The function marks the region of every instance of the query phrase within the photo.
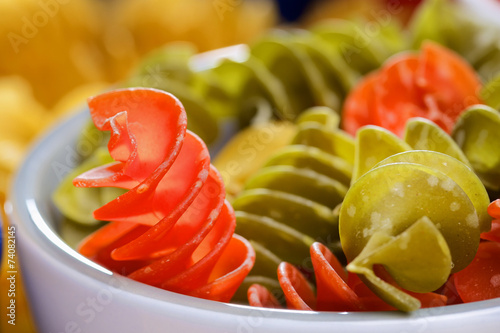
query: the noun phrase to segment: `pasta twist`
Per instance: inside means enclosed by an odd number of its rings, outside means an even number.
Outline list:
[[[82,254],[116,272],[138,281],[174,292],[220,301],[229,301],[241,282],[253,265],[254,251],[246,240],[234,234],[235,219],[232,207],[225,199],[224,187],[219,173],[210,163],[208,151],[203,141],[186,128],[187,118],[182,104],[172,95],[158,90],[138,88],[109,92],[90,99],[89,105],[92,118],[97,128],[103,131],[112,131],[108,147],[112,158],[116,161],[93,169],[75,178],[74,185],[81,187],[121,187],[129,191],[94,211],[95,219],[113,221],[101,228],[84,240],[79,249]]]
[[[446,305],[447,296],[431,292],[445,284],[451,274],[462,270],[470,264],[478,248],[481,234],[490,230],[491,220],[487,211],[489,199],[485,186],[492,183],[489,179],[498,179],[494,171],[498,169],[500,154],[491,147],[500,143],[500,113],[486,106],[477,105],[464,111],[456,123],[451,136],[431,121],[421,118],[412,118],[407,122],[404,140],[378,126],[365,126],[358,131],[355,143],[354,171],[351,185],[344,198],[340,209],[339,224],[340,240],[348,262],[346,275],[341,263],[329,249],[320,243],[314,243],[310,248],[316,283],[317,295],[300,270],[291,262],[280,262],[277,272],[280,286],[283,290],[288,307],[293,309],[346,311],[399,309],[405,311],[412,311],[420,307]],[[247,292],[251,306],[279,307],[279,301],[261,284],[253,284]],[[478,140],[481,135],[485,140]]]
[[[338,129],[338,116],[330,109],[323,106],[305,111],[298,120],[298,130],[290,145],[281,149],[255,174],[246,183],[245,188],[232,203],[237,217],[237,232],[252,242],[257,253],[256,264],[251,274],[246,280],[247,284],[258,281],[266,284],[270,287],[277,287],[276,270],[280,261],[287,261],[305,270],[309,270],[309,248],[315,240],[320,240],[340,255],[338,227],[338,214],[333,210],[342,202],[351,179],[353,158],[353,139]]]

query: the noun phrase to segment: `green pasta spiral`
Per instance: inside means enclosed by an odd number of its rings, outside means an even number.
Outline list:
[[[377,277],[374,271],[374,265],[382,265],[400,287],[410,291],[423,293],[434,291],[446,282],[450,274],[465,268],[473,259],[478,247],[480,233],[488,231],[491,226],[491,219],[487,213],[487,208],[490,201],[486,188],[495,191],[500,183],[498,175],[500,152],[492,147],[500,145],[500,112],[483,105],[476,105],[464,111],[458,119],[451,136],[429,120],[414,117],[407,122],[404,140],[377,126],[365,126],[358,131],[356,138],[354,171],[351,185],[342,204],[339,219],[340,238],[343,250],[349,262],[347,268],[350,272],[357,273],[372,290],[388,303],[401,310],[413,311],[421,304],[414,298]]]
[[[255,266],[247,280],[247,285],[253,282],[258,282],[273,286],[277,285],[276,270],[281,261],[287,261],[305,270],[309,269],[309,248],[314,241],[320,241],[328,246],[335,252],[340,255],[338,228],[338,215],[335,209],[342,201],[347,191],[352,175],[354,140],[338,128],[339,116],[327,107],[317,107],[305,111],[297,120],[298,130],[290,145],[281,149],[258,171],[247,181],[244,189],[232,203],[237,217],[237,232],[253,244],[257,254]]]

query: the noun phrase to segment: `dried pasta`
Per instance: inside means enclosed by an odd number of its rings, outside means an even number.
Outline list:
[[[229,301],[253,264],[254,252],[249,243],[242,237],[234,235],[235,219],[232,207],[225,199],[224,187],[218,171],[211,165],[208,151],[203,141],[186,128],[186,116],[183,106],[175,97],[162,91],[143,88],[113,91],[91,98],[89,102],[92,118],[98,129],[111,132],[108,148],[114,161],[86,172],[75,178],[74,185],[81,187],[117,187],[129,190],[93,212],[96,219],[111,222],[87,237],[79,247],[80,253],[116,272],[141,282],[178,293],[221,301]]]
[[[457,142],[433,122],[422,118],[414,118],[407,121],[404,140],[378,126],[363,126],[357,133],[354,149],[355,153],[354,172],[352,183],[343,200],[339,215],[339,231],[343,252],[347,256],[349,278],[333,253],[320,242],[310,246],[310,251],[316,279],[317,296],[296,264],[285,262],[280,263],[277,276],[289,308],[297,309],[347,311],[400,309],[409,312],[421,307],[446,305],[446,295],[432,292],[446,284],[450,275],[461,271],[471,263],[480,243],[480,234],[490,231],[492,221],[486,210],[490,200],[484,184],[475,172],[466,154],[460,147],[467,147],[465,142]],[[483,161],[473,164],[484,165],[489,161],[496,161],[497,154],[488,149],[492,157],[481,153],[481,143],[477,138],[479,127],[484,129],[483,133],[491,144],[500,143],[494,132],[500,130],[500,114],[489,107],[477,105],[463,112],[452,132],[469,131],[461,136],[468,144],[477,145],[473,150],[479,152],[473,157]],[[249,303],[258,306],[273,306],[277,300],[262,285],[254,284],[248,289]],[[462,291],[465,278],[460,278],[458,286]],[[495,236],[489,232],[490,236],[481,236],[493,240]],[[496,252],[493,245],[487,249]],[[488,121],[489,127],[480,126]],[[353,273],[361,276],[360,281]]]
[[[237,222],[237,232],[250,240],[257,252],[256,264],[246,282],[262,280],[273,286],[271,279],[276,279],[276,269],[281,261],[287,261],[308,270],[309,248],[314,241],[320,239],[339,254],[337,215],[334,210],[343,200],[351,179],[353,158],[351,151],[354,143],[352,138],[338,129],[338,115],[330,108],[322,107],[304,111],[297,121],[298,130],[290,145],[280,149],[246,182],[245,188],[232,202],[236,212]]]

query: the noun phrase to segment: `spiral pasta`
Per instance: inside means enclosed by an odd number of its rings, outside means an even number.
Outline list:
[[[94,218],[111,222],[88,237],[78,248],[81,253],[114,271],[138,281],[171,291],[214,300],[228,301],[253,265],[254,253],[249,243],[241,237],[234,235],[235,219],[232,207],[225,199],[225,192],[219,173],[210,163],[208,151],[203,141],[186,128],[186,117],[182,104],[172,95],[154,89],[128,89],[113,91],[90,99],[89,104],[93,121],[99,130],[112,131],[108,147],[115,162],[90,170],[74,179],[74,185],[81,187],[120,187],[129,191],[94,211]]]
[[[268,279],[276,279],[276,269],[281,261],[287,261],[304,269],[308,269],[309,246],[316,240],[320,240],[339,253],[339,245],[337,215],[334,210],[343,200],[351,179],[353,156],[353,139],[338,129],[338,115],[326,107],[317,107],[304,112],[298,120],[298,130],[290,145],[278,150],[257,173],[248,180],[244,189],[232,203],[236,211],[237,225],[237,232],[252,242],[257,253],[256,265],[246,282],[265,281],[270,287],[274,283]]]
[[[257,253],[256,265],[246,280],[247,284],[258,282],[272,288],[278,287],[276,268],[282,286],[293,286],[304,272],[308,281],[312,280],[309,254],[316,274],[330,274],[326,264],[333,265],[331,255],[322,248],[310,246],[318,239],[327,244],[326,249],[341,257],[339,238],[345,239],[348,259],[356,262],[348,268],[354,273],[369,272],[364,281],[372,290],[359,280],[347,284],[359,298],[343,295],[352,300],[339,307],[328,305],[328,301],[320,300],[319,290],[336,289],[316,275],[318,299],[309,291],[296,291],[306,302],[290,301],[293,308],[330,309],[371,309],[366,302],[375,302],[373,291],[394,307],[408,311],[434,302],[443,303],[442,296],[425,292],[443,282],[444,277],[453,270],[445,264],[453,261],[454,271],[466,265],[475,245],[478,233],[487,230],[486,215],[483,209],[487,196],[480,182],[492,193],[500,189],[498,144],[499,118],[497,111],[485,106],[475,106],[461,115],[450,136],[433,123],[423,119],[411,119],[403,130],[403,140],[380,128],[366,127],[359,131],[355,141],[339,128],[339,117],[327,109],[304,110],[314,105],[326,105],[337,110],[341,107],[347,94],[361,76],[378,67],[387,58],[398,51],[409,47],[408,40],[416,47],[425,39],[438,40],[466,56],[470,63],[488,80],[486,73],[495,73],[496,46],[479,42],[477,24],[466,20],[457,8],[449,12],[467,27],[478,48],[464,48],[454,36],[459,35],[454,24],[453,29],[442,29],[426,24],[428,18],[437,15],[450,5],[440,1],[427,1],[411,24],[409,39],[391,24],[382,27],[380,33],[367,40],[362,32],[363,23],[338,20],[316,26],[307,31],[276,31],[250,47],[247,60],[225,60],[214,67],[195,72],[188,65],[195,54],[186,51],[179,66],[167,49],[147,60],[128,84],[150,85],[175,92],[192,112],[190,118],[199,124],[192,128],[210,140],[215,140],[219,117],[237,117],[243,127],[254,121],[263,123],[271,117],[296,121],[298,129],[291,145],[279,151],[256,175],[246,182],[246,188],[234,201],[238,223],[235,230],[250,240]],[[372,206],[360,209],[355,205],[343,205],[342,210],[345,221],[364,210],[367,225],[339,236],[337,228],[340,203],[344,200],[346,193],[351,193],[351,201],[365,200],[363,182],[378,186],[387,185],[380,197],[402,199],[403,185],[410,174],[428,183],[422,190],[444,200],[446,188],[459,187],[455,201],[444,201],[452,212],[468,212],[463,223],[470,228],[460,229],[464,238],[457,241],[439,229],[447,222],[436,222],[443,216],[420,216],[412,213],[409,224],[399,223],[400,231],[378,230],[378,226],[386,224],[386,218]],[[392,273],[376,270],[383,255],[392,260],[390,252],[400,246],[414,242],[416,233],[426,234],[428,242],[416,246],[435,250],[434,274],[420,277],[418,267],[413,272],[422,282],[402,282],[401,269],[393,269]],[[481,90],[482,100],[493,107],[498,107],[498,77]],[[111,266],[128,273],[133,269],[120,266],[124,261],[122,250],[107,254]],[[256,287],[251,291],[257,303],[277,305],[262,288]],[[131,277],[159,286],[156,279],[138,274]],[[435,161],[453,166],[453,171],[441,170]],[[378,258],[368,255],[367,251],[374,248],[381,250]],[[349,238],[357,235],[354,243],[364,240],[349,250]],[[374,267],[355,266],[365,259]],[[369,282],[384,275],[385,284]],[[112,224],[109,234],[121,229],[118,224]],[[461,251],[453,243],[467,243]],[[413,260],[426,260],[406,252]],[[432,210],[435,203],[430,200],[425,204]],[[400,291],[401,286],[420,292]],[[475,171],[481,182],[477,180],[467,167]],[[382,243],[390,243],[392,247],[382,248]],[[401,180],[391,176],[395,174],[402,174]],[[400,206],[406,208],[410,202],[404,201]],[[474,188],[478,195],[472,195],[469,188]],[[387,89],[387,97],[393,96],[391,89]],[[287,301],[295,296],[286,293]],[[343,280],[348,279],[336,270]],[[362,296],[371,292],[365,301]],[[390,180],[385,183],[379,181],[385,178]]]
[[[412,118],[407,122],[404,140],[382,128],[374,126],[365,126],[358,131],[355,143],[355,159],[352,183],[342,202],[339,219],[340,241],[348,262],[349,279],[339,262],[327,247],[317,242],[309,248],[316,279],[317,296],[300,271],[292,263],[282,262],[278,268],[278,278],[288,307],[294,309],[348,311],[392,309],[411,311],[421,307],[446,305],[446,296],[432,292],[445,284],[450,274],[461,271],[470,264],[478,248],[480,233],[489,231],[492,223],[487,211],[489,197],[485,187],[489,182],[481,182],[481,167],[489,165],[490,177],[497,168],[498,155],[489,145],[499,145],[500,114],[489,107],[477,105],[463,112],[455,126],[452,137],[431,121],[421,118]],[[254,284],[248,290],[249,303],[253,305],[275,307],[277,300],[262,285]],[[481,145],[486,145],[484,152],[488,151],[491,156],[482,153]],[[472,164],[467,155],[476,160]]]

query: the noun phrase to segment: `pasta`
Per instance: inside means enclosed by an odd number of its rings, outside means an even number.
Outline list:
[[[413,118],[407,122],[404,140],[382,128],[375,126],[365,126],[358,131],[355,143],[355,162],[352,183],[343,200],[339,215],[339,230],[343,253],[347,256],[349,277],[345,274],[339,261],[329,249],[320,243],[314,243],[310,248],[316,283],[317,297],[295,264],[283,262],[278,265],[278,278],[289,308],[297,309],[346,311],[399,309],[405,311],[412,311],[420,307],[445,305],[447,301],[444,294],[432,293],[447,283],[450,273],[459,274],[459,289],[464,290],[466,282],[476,275],[460,272],[471,263],[478,248],[481,233],[488,239],[496,239],[490,231],[492,221],[487,211],[490,199],[483,183],[470,167],[471,163],[460,148],[466,146],[464,142],[457,143],[437,125],[427,119]],[[500,143],[493,129],[500,130],[499,113],[488,107],[477,105],[463,112],[456,124],[453,133],[464,130],[464,123],[470,124],[462,137],[471,145],[481,145],[477,138],[480,123],[487,122],[491,125],[482,133],[492,143]],[[249,303],[258,306],[273,306],[277,300],[261,286],[253,285],[248,289]],[[479,153],[473,156],[483,161],[477,165],[485,165],[486,161],[496,161],[496,154],[491,151],[492,157],[481,154],[481,147],[477,146],[473,150]],[[480,251],[496,251],[495,245],[481,246]],[[472,292],[468,290],[463,293],[466,300]],[[354,277],[353,273],[358,274],[363,282]]]
[[[248,242],[241,237],[233,234],[235,223],[234,213],[231,206],[225,199],[224,189],[219,173],[210,163],[208,151],[203,141],[186,128],[186,117],[182,104],[170,94],[150,89],[115,90],[88,100],[92,118],[98,129],[112,132],[107,148],[115,161],[93,169],[75,178],[74,185],[81,187],[117,187],[127,189],[127,192],[96,210],[94,214],[95,218],[111,222],[86,238],[79,248],[81,253],[110,269],[138,281],[168,290],[198,297],[221,301],[229,301],[241,282],[253,265],[254,251]]]
[[[365,87],[385,85],[397,75],[387,66],[378,78],[376,73],[368,75],[350,95],[344,107],[343,122],[357,120],[354,128],[347,127],[348,131],[356,134],[351,185],[340,209],[340,240],[349,264],[347,268],[350,273],[358,273],[364,282],[343,275],[330,252],[312,245],[310,253],[313,259],[318,293],[317,299],[299,270],[285,261],[278,266],[278,278],[288,306],[295,309],[334,310],[376,310],[396,308],[405,311],[411,311],[417,308],[447,304],[446,296],[456,283],[463,299],[468,299],[463,276],[475,275],[460,272],[471,263],[478,248],[481,231],[489,239],[495,238],[494,232],[488,232],[491,220],[486,212],[489,200],[485,187],[494,195],[499,183],[496,173],[498,169],[496,149],[491,146],[500,144],[494,128],[498,131],[499,112],[484,105],[472,105],[481,101],[475,94],[480,90],[480,97],[493,107],[497,105],[494,92],[497,88],[495,79],[482,88],[473,74],[461,60],[432,44],[425,44],[424,49],[426,70],[434,66],[431,61],[439,62],[447,58],[445,66],[440,66],[440,77],[433,71],[428,72],[431,77],[425,80],[431,85],[426,93],[432,93],[432,84],[443,83],[442,79],[460,75],[439,92],[448,88],[448,94],[438,97],[439,103],[446,103],[433,108],[447,112],[459,106],[469,108],[464,111],[458,108],[448,123],[435,124],[427,119],[411,118],[420,115],[407,107],[411,100],[404,100],[404,96],[391,94],[391,87],[384,87],[388,97],[373,96]],[[260,286],[254,285],[248,290],[249,302],[254,305],[274,306],[276,300]],[[415,20],[423,20],[432,13],[430,7],[443,5],[436,1],[423,8]],[[409,78],[407,74],[397,87],[406,86],[410,97],[420,85],[408,87]],[[381,121],[381,125],[395,131],[403,140],[385,129],[375,126],[367,126],[372,120]],[[415,30],[415,46],[421,33],[436,38],[441,35]],[[495,247],[481,246],[478,252],[495,251]],[[432,118],[437,121],[450,114],[435,113]],[[463,85],[459,94],[452,91],[458,83]],[[467,228],[459,233],[463,240],[455,237],[457,228]],[[410,54],[399,57],[417,63]],[[426,193],[427,203],[421,198],[410,197]],[[441,294],[429,293],[443,286]],[[455,99],[447,101],[442,97],[455,95]],[[414,65],[408,63],[406,75]],[[449,216],[465,209],[453,219]],[[394,57],[389,64],[399,63]],[[322,278],[322,274],[328,274],[329,280]],[[380,298],[386,302],[385,306],[380,304]],[[413,189],[408,196],[407,186]],[[449,192],[454,189],[453,196],[449,198]],[[454,273],[451,279],[447,282],[450,273]],[[472,63],[477,69],[480,64]],[[449,73],[444,74],[447,65]],[[370,238],[366,243],[360,240]],[[458,226],[453,221],[461,221]]]
[[[397,23],[386,26],[377,41],[364,46],[359,50],[353,50],[359,28],[357,24],[344,20],[338,20],[325,25],[319,25],[310,31],[302,30],[293,31],[277,30],[249,46],[248,52],[230,57],[205,68],[193,70],[191,62],[195,56],[195,49],[188,44],[171,44],[152,53],[142,61],[134,73],[125,84],[129,86],[146,86],[173,92],[184,104],[192,106],[187,109],[190,114],[192,129],[209,143],[216,139],[220,119],[227,117],[234,117],[238,119],[240,127],[245,127],[256,121],[263,122],[275,118],[294,121],[303,110],[317,105],[328,106],[335,110],[339,110],[347,93],[361,76],[368,71],[378,67],[388,56],[403,49],[404,39],[402,35],[397,33]],[[345,58],[348,54],[353,54],[353,59]],[[247,58],[241,59],[233,59],[238,56]]]
[[[473,255],[490,251],[496,253],[496,245],[480,245],[480,239],[498,242],[498,222],[492,223],[486,208],[500,189],[500,136],[498,77],[483,85],[473,69],[456,54],[426,39],[441,42],[465,56],[483,78],[487,70],[494,70],[497,49],[479,45],[475,56],[455,38],[456,30],[432,28],[424,23],[449,5],[439,1],[428,1],[413,20],[410,32],[400,32],[393,23],[381,27],[380,34],[368,39],[359,34],[362,24],[338,20],[316,26],[308,30],[276,31],[250,46],[246,60],[224,60],[214,67],[198,71],[189,68],[195,52],[186,45],[170,46],[147,58],[127,85],[147,85],[174,92],[191,112],[192,128],[209,142],[217,142],[219,128],[226,118],[237,118],[240,127],[246,127],[222,154],[228,169],[221,171],[238,179],[229,188],[236,219],[236,232],[247,239],[256,253],[255,264],[233,299],[257,306],[280,307],[286,302],[289,308],[324,311],[399,310],[406,311],[472,299],[465,285],[472,275],[464,269],[477,262]],[[154,227],[140,225],[131,230],[117,210],[131,195],[127,193],[96,211],[96,218],[114,221],[100,230],[89,240],[112,239],[112,247],[94,248],[92,241],[86,241],[81,249],[86,255],[135,279],[170,290],[199,296],[202,281],[193,286],[185,276],[166,264],[161,256],[175,256],[180,249],[162,248],[157,242],[146,242],[147,235],[170,226],[162,222]],[[287,124],[280,140],[271,140],[261,156],[246,160],[235,157],[247,138],[267,130],[277,121]],[[169,214],[141,208],[133,208],[142,225],[166,219]],[[479,43],[477,23],[467,20],[457,8],[450,12],[464,23],[475,42]],[[125,179],[126,188],[142,198],[138,184]],[[221,182],[214,170],[207,166],[207,182]],[[403,53],[392,56],[401,50],[421,46],[421,53]],[[92,172],[83,176],[82,184],[91,185]],[[235,236],[236,241],[250,253],[249,244]],[[246,164],[234,175],[234,161]],[[250,267],[245,266],[238,280],[238,286]],[[295,133],[289,145],[282,147],[291,132]],[[275,153],[261,166],[263,160],[275,148]],[[449,296],[456,291],[460,294],[458,301]],[[128,237],[137,238],[129,244],[122,244]],[[230,295],[236,291],[236,284],[230,284]],[[84,217],[85,207],[74,215]],[[151,78],[152,67],[158,75]]]
[[[105,145],[109,139],[109,135],[99,131],[92,122],[88,122],[83,130],[77,143],[77,147],[85,147],[85,149],[77,149],[74,156],[86,159],[79,161],[79,165],[66,175],[52,196],[53,202],[65,217],[83,226],[97,226],[101,223],[95,219],[93,215],[94,210],[124,193],[124,189],[108,187],[87,189],[76,188],[73,184],[73,179],[79,175],[93,168],[109,163],[114,162]],[[62,173],[68,170],[61,170]],[[80,156],[77,155],[80,151]]]
[[[412,36],[412,41],[413,47],[417,48],[426,40],[432,40],[446,47],[455,51],[466,59],[474,68],[483,80],[487,82],[493,79],[492,75],[497,75],[500,70],[500,48],[497,42],[498,27],[494,27],[486,22],[482,21],[480,17],[474,17],[467,9],[456,3],[440,0],[430,0],[423,3],[414,15],[410,23],[409,30]],[[438,22],[441,24],[431,24],[431,22]]]
[[[297,121],[298,127],[297,132],[290,145],[278,150],[246,183],[245,188],[232,202],[236,212],[237,222],[236,232],[250,240],[257,252],[256,264],[246,282],[265,281],[270,286],[277,285],[268,279],[275,279],[276,269],[281,261],[287,261],[306,270],[308,269],[309,248],[315,240],[320,239],[339,254],[337,215],[333,210],[342,202],[351,178],[353,158],[351,151],[353,147],[353,139],[338,129],[338,115],[329,108],[321,107],[304,111]]]
[[[145,57],[129,78],[125,81],[124,85],[128,87],[150,87],[167,91],[175,95],[185,105],[187,114],[190,120],[188,125],[189,129],[196,133],[208,144],[213,142],[218,136],[217,109],[216,99],[220,94],[224,98],[224,92],[207,82],[200,82],[207,91],[207,94],[196,91],[192,86],[196,84],[194,81],[198,81],[203,79],[199,75],[191,70],[188,65],[189,60],[196,52],[194,45],[187,43],[175,43],[156,50]]]

